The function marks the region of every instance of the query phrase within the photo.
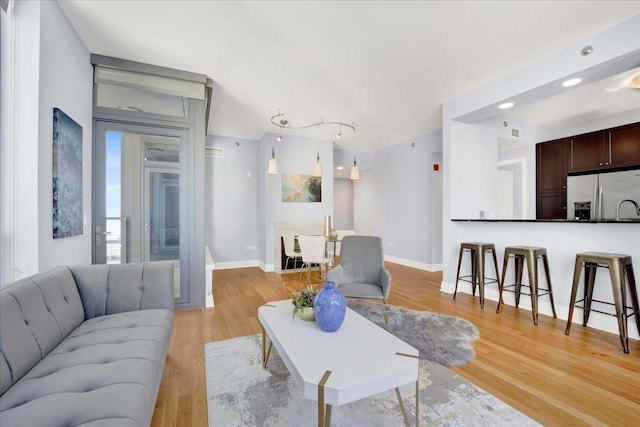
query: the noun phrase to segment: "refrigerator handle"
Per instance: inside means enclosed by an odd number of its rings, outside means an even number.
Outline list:
[[[593,188],[593,194],[591,206],[591,219],[593,220],[597,220],[597,216],[598,208],[597,209],[598,203],[598,186],[596,183]]]
[[[603,192],[602,185],[599,186],[598,203],[598,220],[602,220],[603,218]]]

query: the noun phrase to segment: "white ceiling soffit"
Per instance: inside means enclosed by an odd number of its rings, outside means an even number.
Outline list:
[[[292,123],[312,123],[320,120],[354,122],[358,129],[357,150],[377,150],[441,128],[441,103],[501,77],[616,24],[640,12],[640,1],[517,1],[437,2],[364,1],[342,2],[319,1],[313,2],[115,1],[59,0],[60,6],[92,53],[205,74],[215,81],[216,88],[213,100],[209,133],[240,138],[259,139],[267,132],[279,132],[268,120],[278,109],[288,114]],[[344,138],[337,142],[338,147],[353,149],[354,139]],[[316,138],[315,130],[294,134]]]
[[[508,113],[507,115],[550,128],[560,128],[637,109],[640,109],[640,90],[633,89],[628,86],[632,78],[640,74],[640,67],[638,67],[584,86],[578,86],[569,89],[564,93],[524,106]],[[637,61],[640,62],[640,55]],[[637,119],[640,121],[640,114]]]

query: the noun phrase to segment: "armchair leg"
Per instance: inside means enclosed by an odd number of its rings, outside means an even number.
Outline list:
[[[388,319],[386,309],[386,301],[384,300],[382,300],[382,310],[385,322],[385,325],[388,324]]]

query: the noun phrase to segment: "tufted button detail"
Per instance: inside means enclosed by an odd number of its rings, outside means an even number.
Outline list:
[[[24,321],[25,325],[29,326],[29,321],[26,319],[24,319]]]

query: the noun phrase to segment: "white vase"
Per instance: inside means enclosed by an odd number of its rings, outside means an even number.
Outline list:
[[[297,310],[295,314],[298,317],[303,320],[308,321],[316,321],[315,316],[314,307],[304,307],[302,308]]]

